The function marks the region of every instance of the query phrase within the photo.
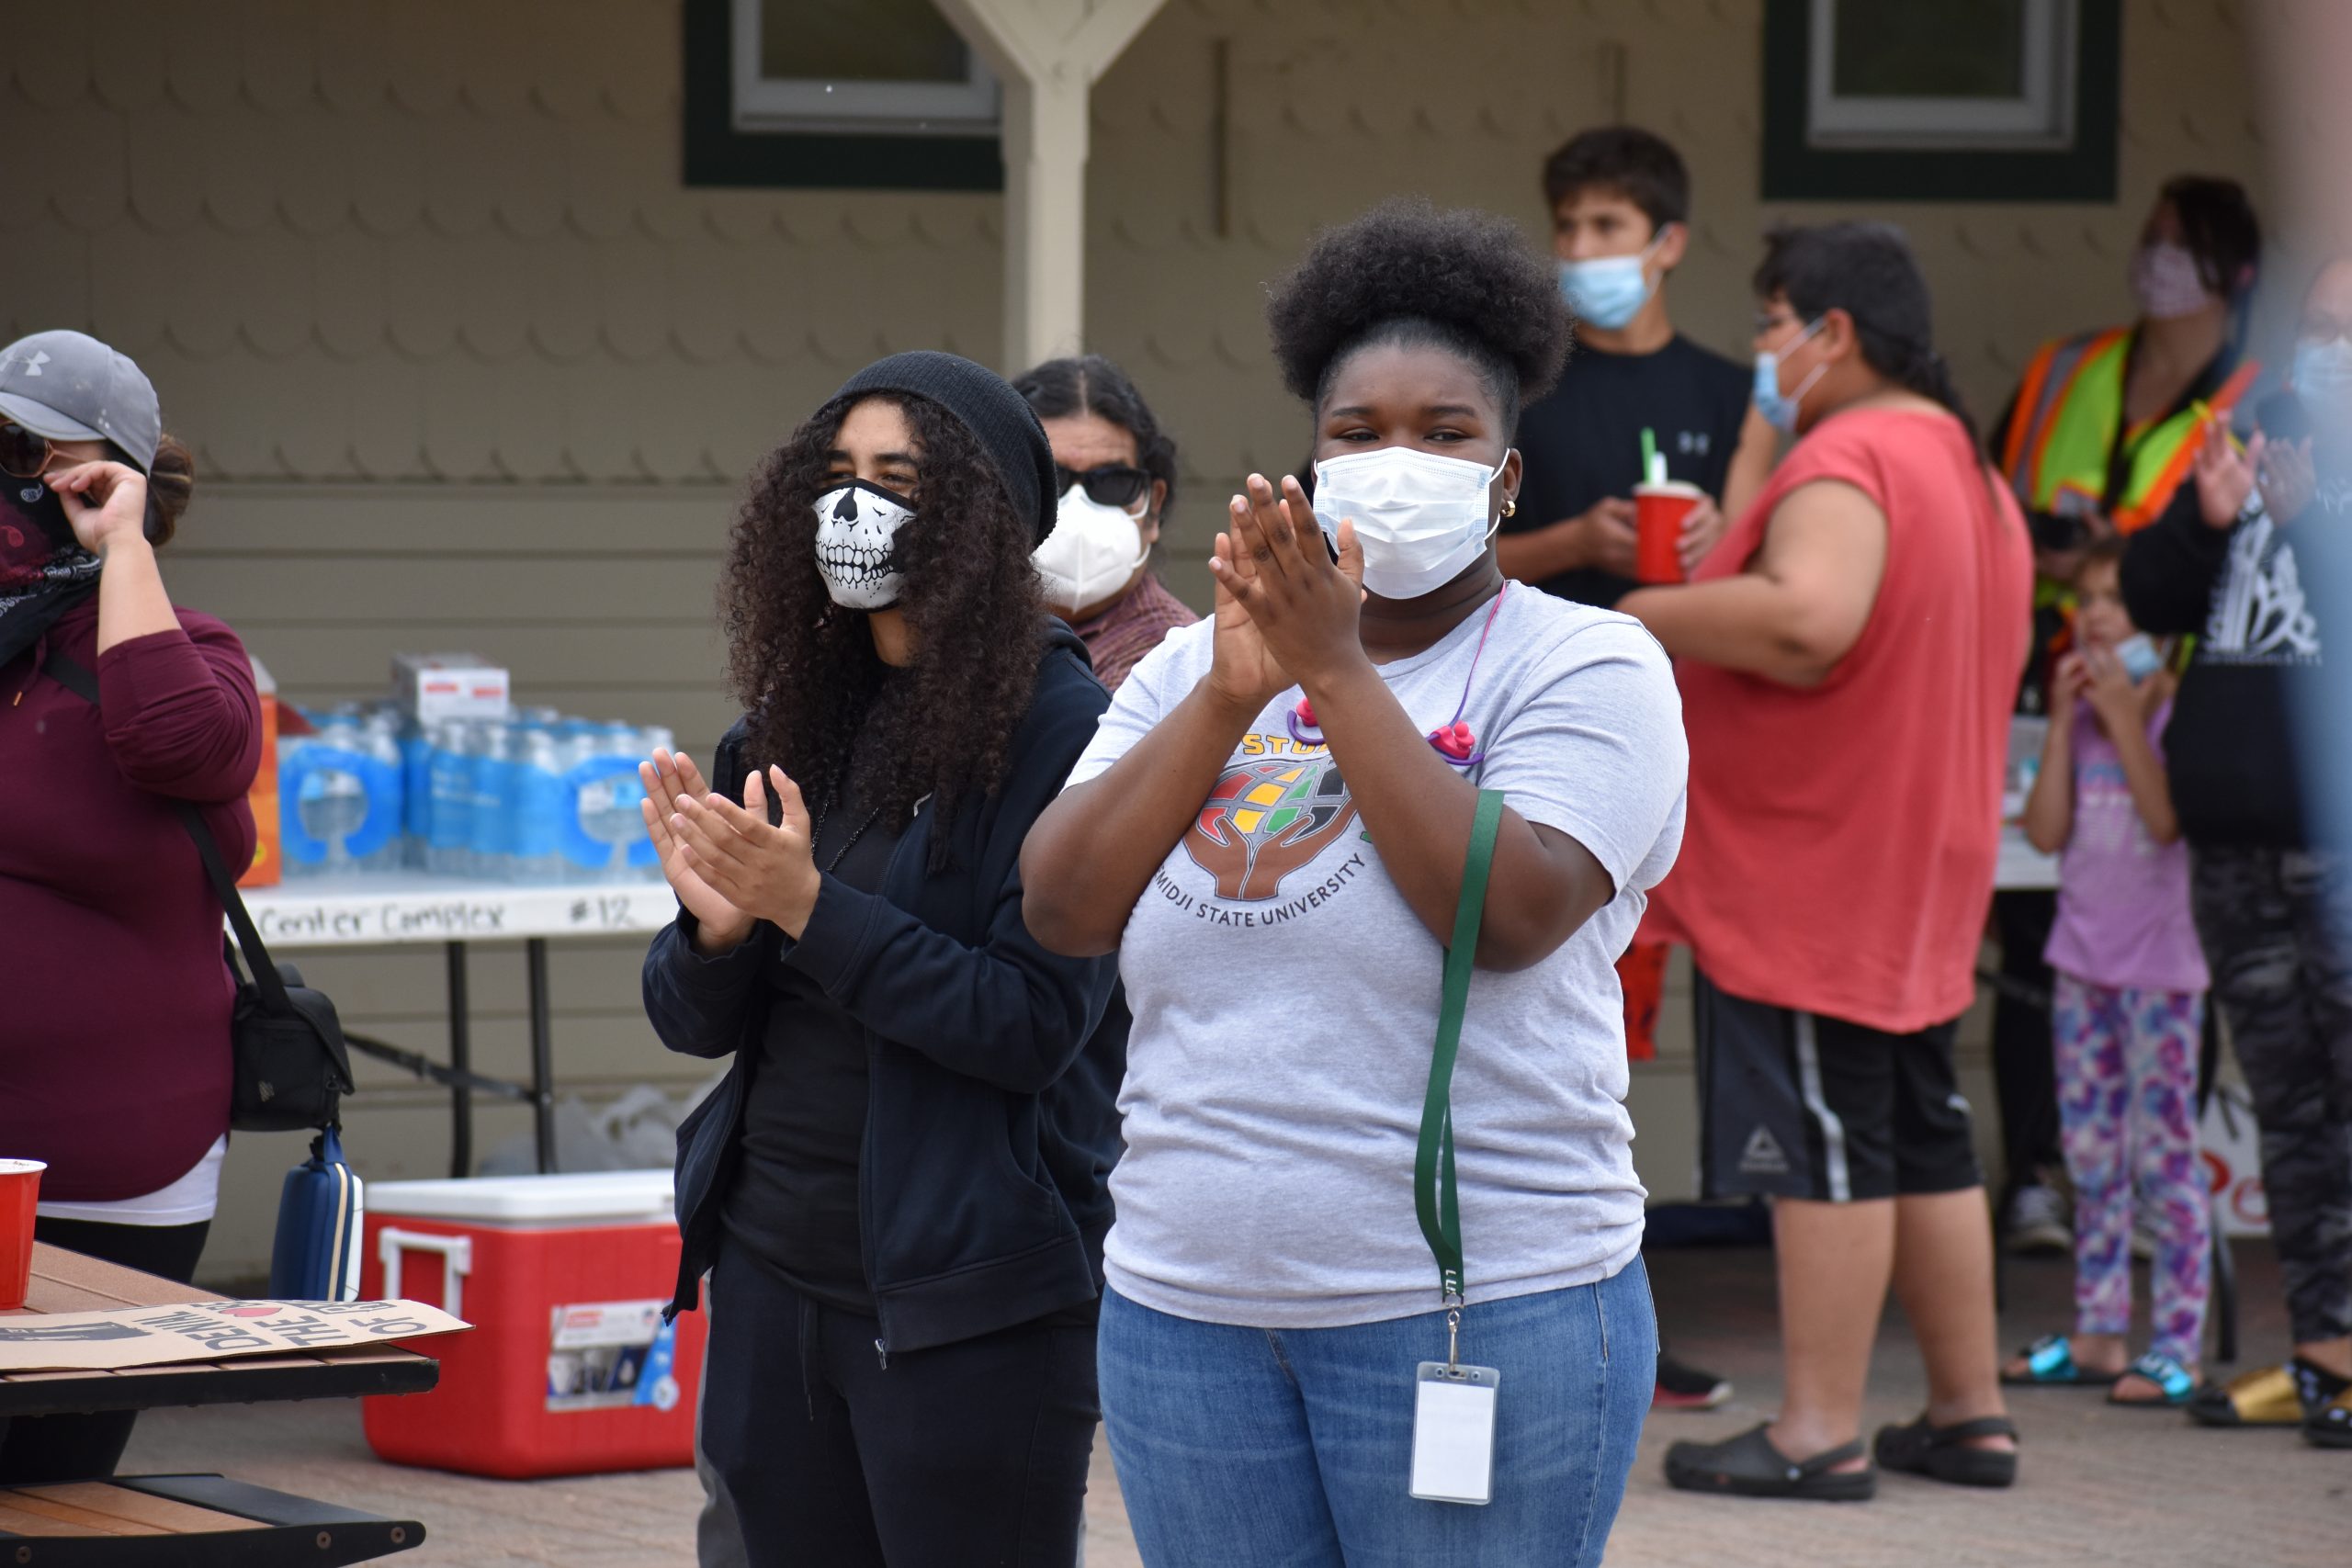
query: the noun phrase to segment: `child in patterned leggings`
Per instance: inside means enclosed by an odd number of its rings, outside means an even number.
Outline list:
[[[2116,1404],[2182,1406],[2196,1390],[2209,1284],[2210,1222],[2195,1128],[2197,1073],[2207,973],[2189,910],[2188,867],[2159,750],[2173,686],[2152,646],[2133,629],[2120,595],[2118,539],[2093,550],[2078,579],[2077,647],[2054,671],[2048,739],[2025,817],[2028,837],[2047,853],[2063,850],[2057,919],[2045,954],[2055,974],[2052,1009],[2064,1153],[2076,1192],[2076,1332],[2037,1340],[2004,1370],[2009,1382],[2105,1384]],[[2131,1247],[2135,1194],[2155,1214],[2150,1350],[2125,1366],[2132,1312]]]

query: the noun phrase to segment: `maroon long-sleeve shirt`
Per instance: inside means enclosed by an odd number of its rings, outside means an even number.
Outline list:
[[[65,613],[39,645],[0,668],[0,1156],[45,1159],[42,1198],[96,1202],[141,1196],[183,1176],[228,1127],[231,1073],[229,1025],[233,987],[222,957],[222,911],[173,803],[198,802],[231,867],[248,863],[255,832],[245,797],[261,757],[261,718],[251,667],[238,638],[216,619],[180,610],[180,630],[153,634],[97,653],[96,595]],[[39,669],[59,652],[96,672],[102,702],[96,709]]]

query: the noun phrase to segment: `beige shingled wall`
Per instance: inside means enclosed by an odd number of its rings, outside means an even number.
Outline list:
[[[179,599],[229,618],[299,700],[371,692],[394,648],[469,648],[510,663],[525,700],[674,727],[702,751],[729,716],[707,612],[733,485],[758,454],[854,367],[886,349],[943,345],[993,362],[1001,343],[998,199],[964,194],[680,189],[677,12],[670,0],[502,1],[92,0],[12,14],[0,137],[25,184],[0,207],[0,331],[84,326],[135,355],[161,388],[168,424],[196,444],[207,479],[167,570]],[[1304,448],[1304,416],[1274,383],[1259,316],[1261,289],[1317,228],[1396,190],[1511,213],[1542,236],[1536,171],[1551,145],[1611,110],[1602,87],[1606,46],[1624,48],[1623,112],[1675,138],[1695,169],[1698,240],[1673,292],[1681,321],[1703,342],[1743,354],[1756,233],[1769,219],[1849,215],[1850,209],[1767,209],[1757,198],[1759,0],[1171,0],[1096,92],[1087,308],[1094,345],[1128,364],[1184,445],[1188,493],[1171,528],[1170,579],[1194,597],[1217,499],[1248,467],[1289,466]],[[1880,212],[1909,226],[1937,288],[1945,345],[1979,409],[1990,412],[2037,338],[2119,313],[2122,263],[2154,184],[2177,168],[2258,174],[2239,6],[2210,0],[2131,0],[2125,39],[2122,202],[2119,207],[1917,206]],[[636,1007],[637,943],[557,948],[558,1058],[565,1083],[593,1096],[642,1078],[684,1085],[700,1075],[654,1046]],[[309,959],[356,1027],[435,1051],[442,1036],[437,950]],[[374,1073],[350,1134],[364,1171],[379,1177],[438,1174],[447,1151],[436,1101]],[[266,1257],[273,1190],[296,1139],[241,1138],[208,1269],[231,1275]],[[1688,1068],[1675,1060],[1636,1079],[1645,1175],[1662,1194],[1689,1186]],[[490,1071],[523,1070],[520,955],[482,947],[474,961],[478,1060]],[[1216,232],[1210,107],[1212,41],[1231,39],[1230,233]],[[478,1148],[525,1125],[513,1109],[484,1109]]]

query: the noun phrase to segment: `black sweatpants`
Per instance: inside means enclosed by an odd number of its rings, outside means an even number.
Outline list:
[[[749,1562],[756,1568],[1070,1568],[1077,1556],[1084,1489],[1099,1416],[1092,1325],[1025,1325],[956,1344],[878,1357],[875,1319],[823,1307],[800,1295],[729,1237],[711,1279],[712,1309],[700,1426],[705,1453],[734,1503]]]
[[[102,1478],[113,1474],[133,1430],[136,1411],[16,1418],[0,1422],[0,1484],[27,1484]],[[183,1283],[192,1280],[209,1232],[209,1222],[176,1226],[144,1226],[41,1217],[35,1224],[37,1240]]]
[[[2002,890],[1994,894],[1993,914],[2001,946],[2000,975],[2019,986],[2040,991],[2044,1000],[2037,1005],[2005,988],[1996,993],[1992,1030],[1992,1055],[2004,1164],[2003,1193],[1997,1211],[2005,1215],[2009,1199],[2018,1188],[2037,1182],[2040,1171],[2062,1168],[2052,1014],[2047,1001],[2053,974],[2042,956],[2054,922],[2056,896],[2047,890]]]
[[[2192,845],[2192,907],[2220,1004],[2259,1123],[2261,1168],[2272,1240],[2280,1261],[2293,1340],[2299,1344],[2324,1342],[2352,1334],[2352,854]]]

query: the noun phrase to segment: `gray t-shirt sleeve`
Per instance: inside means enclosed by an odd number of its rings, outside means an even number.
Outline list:
[[[1125,756],[1190,690],[1195,677],[1186,678],[1190,664],[1179,645],[1193,640],[1193,626],[1176,628],[1137,663],[1114,694],[1112,703],[1099,722],[1096,733],[1074,765],[1063,787],[1065,791],[1100,776]],[[1204,631],[1209,623],[1196,624]]]
[[[1577,627],[1530,663],[1498,734],[1480,739],[1488,754],[1479,783],[1500,791],[1522,818],[1572,836],[1601,863],[1618,891],[1648,889],[1670,870],[1681,834],[1689,757],[1670,660],[1647,631],[1630,620],[1612,617]]]

